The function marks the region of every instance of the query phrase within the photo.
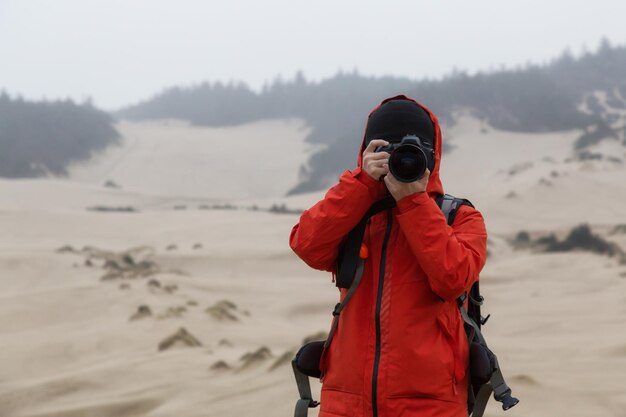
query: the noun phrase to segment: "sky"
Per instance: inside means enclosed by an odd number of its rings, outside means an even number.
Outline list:
[[[603,36],[614,44],[626,45],[626,1],[532,0],[433,0],[427,1],[281,0],[0,0],[0,89],[30,99],[92,99],[97,107],[112,110],[144,100],[170,86],[195,84],[205,81],[243,81],[257,91],[280,75],[285,80],[292,79],[300,69],[307,79],[315,81],[334,76],[339,70],[375,76],[392,75],[416,79],[440,77],[456,68],[470,72],[546,62],[569,48],[575,56],[586,50],[595,50]]]

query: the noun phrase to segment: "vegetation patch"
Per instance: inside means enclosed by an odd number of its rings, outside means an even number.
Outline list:
[[[52,175],[67,175],[67,166],[72,162],[89,159],[93,153],[120,142],[120,135],[113,126],[114,120],[109,114],[96,108],[89,102],[77,105],[71,100],[34,102],[12,97],[3,92],[0,96],[0,176],[11,178],[37,177]]]
[[[557,252],[586,251],[618,258],[621,264],[626,264],[626,254],[619,245],[593,233],[588,224],[580,224],[570,230],[568,234],[563,240],[559,240],[555,234],[551,233],[547,235],[541,236],[533,240],[528,232],[523,230],[517,233],[512,242],[514,248],[518,249],[527,248],[531,248],[540,252]]]

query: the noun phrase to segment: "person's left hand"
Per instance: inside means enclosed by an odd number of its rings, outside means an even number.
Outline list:
[[[398,180],[390,173],[384,176],[384,181],[388,190],[396,201],[397,202],[403,198],[410,195],[421,192],[425,192],[429,178],[430,172],[427,168],[422,178],[410,183],[405,183]]]

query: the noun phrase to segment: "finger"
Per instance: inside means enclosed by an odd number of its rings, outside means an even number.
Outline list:
[[[373,170],[370,171],[372,177],[380,179],[380,178],[388,173],[388,171],[384,169],[380,168]]]
[[[372,160],[385,160],[389,159],[390,155],[388,152],[376,152],[366,155]]]
[[[386,166],[385,165],[385,169],[389,175],[387,175],[391,184],[393,185],[397,184],[397,180],[396,179],[393,175],[393,173],[390,173],[388,167]]]
[[[388,174],[383,177],[385,184],[390,191],[395,188],[394,184],[391,179],[392,175],[391,175]]]
[[[390,143],[385,140],[381,139],[374,139],[369,142],[369,143],[364,151],[364,154],[368,153],[372,153],[376,147],[381,146],[386,146]]]
[[[366,167],[370,168],[368,169],[373,169],[384,168],[388,169],[388,164],[386,160],[380,160],[378,161],[369,161],[366,163]]]
[[[388,171],[384,169],[380,168],[374,170],[370,170],[370,176],[379,180],[381,180],[384,176],[388,174]]]
[[[388,161],[390,156],[387,152],[382,152],[378,153],[370,153],[365,155],[363,159],[363,162],[365,165],[373,163],[377,164],[384,163]]]

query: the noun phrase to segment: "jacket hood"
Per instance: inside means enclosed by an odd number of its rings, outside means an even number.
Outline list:
[[[439,175],[439,171],[441,160],[442,138],[440,126],[437,118],[428,108],[415,100],[405,95],[398,95],[385,99],[369,113],[368,118],[385,103],[392,100],[408,100],[414,102],[427,112],[434,126],[435,136],[435,162],[433,171],[431,172],[427,186],[427,192],[430,197],[434,197],[444,194],[442,184]],[[358,167],[362,168],[362,154],[365,148],[366,136],[364,133],[358,157]]]

